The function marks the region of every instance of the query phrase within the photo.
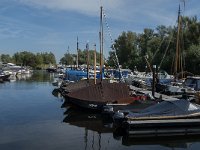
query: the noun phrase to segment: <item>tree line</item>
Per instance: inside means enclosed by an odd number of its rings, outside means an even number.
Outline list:
[[[4,63],[13,63],[22,66],[29,66],[35,69],[47,68],[50,64],[56,66],[56,61],[55,56],[52,52],[46,53],[48,52],[41,53],[37,53],[35,54],[31,52],[25,51],[21,52],[17,52],[12,56],[11,56],[8,54],[1,54],[0,57],[0,61]],[[59,64],[66,65],[75,65],[77,60],[77,54],[65,53],[63,57],[60,59]],[[78,52],[78,65],[87,64],[87,50],[83,50],[79,49]],[[94,50],[89,50],[89,59],[90,65],[93,65],[94,61]],[[98,52],[96,52],[96,59],[97,65],[100,61],[100,53]]]
[[[114,50],[109,53],[108,64],[112,66],[116,65],[115,61],[114,52],[115,51],[118,57],[120,64],[125,68],[129,68],[133,70],[136,66],[138,70],[143,71],[150,68],[148,66],[157,65],[161,69],[165,70],[169,73],[173,74],[173,68],[175,60],[175,56],[177,44],[179,41],[179,48],[181,51],[181,58],[183,70],[190,72],[194,74],[200,74],[200,23],[195,15],[195,17],[182,17],[181,22],[181,29],[179,32],[180,37],[177,37],[178,30],[177,26],[169,26],[167,27],[163,25],[157,26],[156,29],[145,28],[143,33],[137,33],[130,31],[126,32],[122,32],[122,34],[115,40],[114,45]]]
[[[55,55],[51,52],[37,53],[35,54],[31,52],[25,51],[21,52],[17,52],[12,56],[11,56],[8,54],[1,54],[0,57],[0,61],[4,63],[13,63],[22,66],[29,66],[33,68],[34,69],[41,69],[46,67],[50,64],[55,65],[56,63]]]

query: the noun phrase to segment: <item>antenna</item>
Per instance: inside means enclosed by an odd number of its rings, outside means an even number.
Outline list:
[[[179,1],[183,3],[184,10],[185,12],[186,1],[187,0],[181,0]]]
[[[102,0],[100,0],[100,6],[103,6]]]

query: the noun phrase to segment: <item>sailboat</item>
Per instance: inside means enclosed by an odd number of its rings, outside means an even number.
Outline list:
[[[105,105],[113,105],[111,106],[118,105],[126,105],[132,103],[133,101],[132,97],[129,94],[129,87],[124,83],[118,82],[120,83],[111,83],[104,80],[103,79],[103,22],[103,8],[101,5],[100,10],[100,80],[96,82],[93,84],[88,84],[88,86],[85,86],[81,88],[75,89],[74,90],[70,92],[65,94],[64,96],[69,102],[74,104],[83,108],[94,110],[102,110]]]
[[[185,92],[192,95],[194,94],[194,90],[190,87],[193,86],[189,84],[193,83],[197,83],[196,78],[195,79],[191,77],[193,74],[184,70],[183,57],[183,39],[182,34],[183,36],[182,23],[182,18],[180,4],[179,6],[178,12],[177,27],[176,43],[176,47],[175,56],[172,65],[172,72],[174,76],[174,78],[172,84],[165,85],[159,84],[161,85],[157,84],[159,89],[160,86],[160,88],[159,90],[166,94],[171,95],[175,94],[177,95],[181,95],[185,93]],[[188,75],[188,77],[185,76]]]

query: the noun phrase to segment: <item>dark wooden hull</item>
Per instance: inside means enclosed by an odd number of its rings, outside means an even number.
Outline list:
[[[131,103],[133,103],[134,99],[129,96],[129,90],[126,84],[122,83],[99,83],[97,84],[88,86],[71,92],[65,95],[66,100],[80,107],[88,109],[97,110],[102,110],[102,107],[106,105],[127,105]]]
[[[91,85],[94,85],[94,79],[91,79],[87,80],[81,80],[77,82],[67,83],[67,84],[65,83],[61,85],[61,89],[64,93],[62,94],[67,94],[80,89],[85,88]],[[100,81],[99,78],[96,82],[98,83],[102,82],[104,83],[108,83],[109,81],[110,80],[106,80]]]
[[[68,97],[68,102],[69,102],[82,108],[94,110],[100,110],[98,111],[102,110],[102,107],[107,104],[105,102],[101,102],[91,101],[83,100],[71,97]]]

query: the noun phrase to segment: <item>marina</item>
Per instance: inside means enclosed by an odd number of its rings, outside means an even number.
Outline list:
[[[46,149],[50,150],[65,149],[103,150],[112,149],[122,150],[127,149],[184,149],[197,150],[200,145],[200,78],[199,73],[200,23],[197,16],[187,16],[186,0],[179,0],[178,5],[176,24],[172,26],[159,25],[153,29],[143,27],[142,32],[135,28],[131,31],[123,31],[115,40],[112,36],[105,8],[116,10],[111,19],[117,25],[122,26],[116,13],[119,9],[125,7],[116,3],[115,7],[107,8],[111,3],[104,6],[102,0],[98,5],[95,1],[91,6],[99,6],[93,8],[92,16],[89,8],[87,13],[79,7],[73,16],[77,22],[67,22],[67,28],[74,28],[81,19],[82,30],[76,32],[83,38],[83,34],[89,34],[87,42],[77,35],[76,42],[68,43],[77,46],[71,51],[69,45],[59,63],[56,56],[62,47],[66,50],[66,45],[58,37],[64,37],[66,24],[63,13],[71,14],[74,10],[63,5],[62,11],[55,7],[58,12],[54,12],[57,17],[47,23],[45,22],[39,25],[32,25],[26,34],[30,34],[32,28],[42,29],[55,32],[44,36],[40,36],[41,43],[37,46],[57,47],[56,55],[50,51],[46,52],[39,52],[26,50],[17,52],[12,55],[8,54],[0,54],[0,138],[0,149],[7,150]],[[45,8],[43,14],[47,14],[54,4],[47,6],[33,2],[29,7],[35,10]],[[16,1],[14,6],[20,6],[19,10],[29,5],[22,1]],[[132,24],[130,18],[125,18],[122,23]],[[3,5],[3,12],[13,8],[5,9],[6,4],[11,4],[5,1]],[[84,23],[90,22],[86,32]],[[64,22],[58,26],[59,18]],[[60,27],[60,31],[56,32],[55,27]],[[75,32],[69,32],[71,38]],[[118,13],[122,17],[127,16],[125,11],[122,16]],[[80,14],[84,18],[77,19]],[[35,38],[36,33],[29,37]],[[155,17],[151,11],[150,17]],[[161,23],[163,17],[158,17]],[[129,8],[127,3],[125,9]],[[92,32],[93,38],[89,36]],[[98,25],[99,30],[95,29]],[[68,19],[72,17],[67,15]],[[118,35],[117,31],[114,36]],[[130,16],[138,16],[139,14]]]
[[[184,136],[177,136],[177,138],[168,138],[166,140],[156,139],[147,142],[145,139],[135,139],[119,133],[115,130],[115,126],[112,121],[104,117],[98,113],[86,111],[68,104],[63,107],[61,106],[65,101],[63,97],[60,95],[55,96],[51,93],[55,87],[51,83],[53,82],[54,74],[43,71],[34,71],[31,77],[19,79],[14,82],[6,82],[0,85],[0,94],[1,98],[0,105],[1,109],[0,110],[1,115],[0,122],[1,137],[0,138],[0,148],[5,150],[16,149],[58,149],[63,149],[70,146],[70,149],[91,149],[131,149],[135,148],[140,149],[146,149],[147,145],[160,149],[169,149],[176,148],[180,146],[184,149],[198,149],[200,142],[200,137],[191,135],[184,138]],[[167,142],[173,139],[173,143]],[[164,141],[169,144],[164,144]]]

